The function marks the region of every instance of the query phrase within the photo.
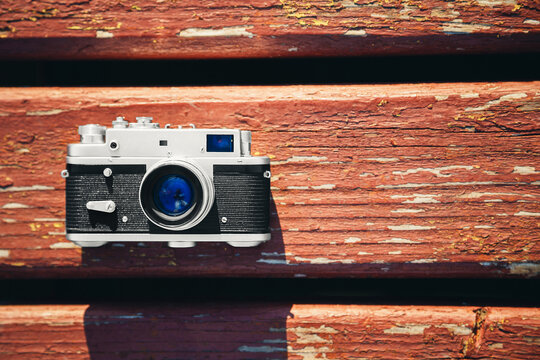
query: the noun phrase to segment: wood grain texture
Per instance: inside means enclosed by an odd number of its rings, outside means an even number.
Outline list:
[[[539,217],[540,183],[539,131],[540,125],[540,82],[523,83],[382,85],[372,86],[210,87],[200,88],[6,88],[0,90],[0,165],[0,276],[4,278],[22,277],[139,276],[386,277],[535,277],[540,273]],[[151,115],[162,124],[195,124],[200,128],[236,127],[253,130],[253,154],[266,154],[272,158],[272,240],[257,248],[237,249],[221,244],[203,244],[191,249],[170,249],[159,244],[114,244],[99,248],[82,250],[64,239],[64,180],[58,175],[65,166],[66,144],[78,141],[77,126],[87,123],[109,124],[119,114],[131,119],[138,115]]]
[[[411,306],[313,305],[280,304],[214,304],[154,305],[4,306],[0,307],[0,356],[5,360],[25,358],[46,359],[127,359],[354,359],[398,359],[411,358],[434,359],[450,358],[531,359],[540,354],[540,310],[535,308],[495,308]]]
[[[301,0],[209,1],[164,1],[135,0],[130,2],[92,1],[41,1],[7,0],[0,4],[0,58],[63,59],[248,58],[312,56],[345,56],[524,52],[537,51],[540,46],[540,7],[536,0],[445,1],[441,0],[418,1],[414,0],[321,0],[305,1]]]

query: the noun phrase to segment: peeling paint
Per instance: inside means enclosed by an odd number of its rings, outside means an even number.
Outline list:
[[[307,190],[310,188],[307,186],[287,186],[287,189],[292,190]]]
[[[312,189],[319,190],[330,190],[335,188],[337,186],[334,184],[322,184],[324,185],[312,186],[311,187]]]
[[[515,166],[513,172],[521,175],[526,175],[539,174],[540,172],[537,172],[535,168],[536,167],[526,166]]]
[[[402,238],[390,238],[392,239],[381,240],[383,241],[378,241],[378,243],[384,243],[403,244],[417,244],[422,242],[420,242]]]
[[[401,255],[402,253],[403,252],[399,250],[397,251],[391,251],[387,253],[390,255]]]
[[[270,163],[273,165],[279,165],[289,163],[300,163],[312,161],[318,162],[316,161],[323,161],[327,160],[327,157],[321,156],[293,156],[283,161],[274,161]]]
[[[366,31],[361,29],[355,29],[353,30],[349,30],[344,33],[345,36],[355,36],[366,37],[367,35]]]
[[[517,0],[476,0],[476,3],[478,3],[478,5],[484,6],[488,6],[490,7],[503,5],[514,6],[517,4]]]
[[[344,243],[356,243],[361,241],[361,238],[355,237],[349,237],[344,240]]]
[[[391,225],[386,227],[391,230],[402,231],[422,230],[428,230],[433,229],[436,227],[434,226],[424,226],[408,224],[405,224],[401,225],[397,225],[395,226]]]
[[[450,22],[446,22],[442,24],[442,31],[446,34],[469,34],[475,32],[488,30],[492,27],[488,25],[479,24],[463,23],[461,20],[457,19]]]
[[[287,340],[285,339],[265,339],[264,338],[263,343],[287,343]]]
[[[520,212],[514,214],[514,216],[527,216],[536,217],[540,216],[540,213],[524,211],[520,211]]]
[[[435,187],[460,186],[498,185],[510,185],[508,184],[517,185],[527,185],[530,183],[524,182],[506,182],[484,181],[473,181],[469,182],[454,182],[432,183],[411,183],[391,185],[379,185],[375,188],[389,189],[412,188]],[[536,185],[533,181],[530,185]]]
[[[488,225],[477,225],[475,226],[474,227],[474,228],[479,229],[491,229],[495,227]]]
[[[60,242],[52,244],[49,247],[52,249],[78,249],[79,247],[73,243],[71,242]]]
[[[382,163],[395,162],[399,161],[399,159],[397,158],[387,158],[381,157],[379,158],[367,158],[364,160],[373,161],[374,161]]]
[[[409,261],[408,262],[408,263],[415,264],[420,264],[433,263],[437,262],[437,259],[433,259],[431,258],[429,259],[420,259]]]
[[[0,249],[0,258],[8,258],[10,254],[10,250],[2,249]]]
[[[351,264],[355,263],[355,260],[351,259],[330,259],[322,257],[314,258],[295,257],[294,259],[297,261],[302,262],[307,262],[311,264],[329,264],[334,263]]]
[[[395,175],[404,175],[415,174],[421,172],[429,172],[439,177],[449,177],[453,175],[449,174],[441,174],[441,171],[445,171],[459,169],[472,170],[474,166],[456,165],[448,166],[433,168],[422,168],[410,169],[406,171],[393,171],[392,173]]]
[[[12,187],[4,188],[0,188],[0,192],[5,192],[34,191],[39,191],[54,190],[54,187],[41,185],[33,185],[31,186]]]
[[[499,192],[493,193],[495,192],[470,192],[470,193],[459,195],[458,198],[469,198],[467,199],[479,198],[485,196],[515,196],[532,197],[536,197],[533,195],[529,194],[513,193],[509,192],[507,193]]]
[[[387,334],[408,335],[423,335],[425,329],[429,328],[432,325],[414,324],[407,324],[403,325],[398,325],[388,329],[385,329],[383,332]]]
[[[448,99],[450,97],[447,95],[436,95],[435,98],[437,101],[443,101]]]
[[[69,110],[57,109],[50,109],[52,110],[36,111],[28,111],[26,112],[26,116],[41,116],[56,115],[64,112]]]
[[[508,94],[500,97],[499,99],[488,101],[485,105],[477,107],[469,107],[464,110],[466,111],[483,111],[489,109],[491,106],[498,105],[502,102],[515,100],[527,97],[527,93],[515,93],[511,94]]]
[[[533,19],[526,19],[522,22],[525,24],[532,25],[540,25],[540,21]]]
[[[247,30],[252,29],[254,26],[231,26],[229,27],[224,27],[220,29],[206,28],[190,28],[182,30],[176,34],[178,37],[187,38],[212,37],[233,37],[244,36],[252,39],[255,35]]]
[[[292,47],[288,49],[288,52],[297,52],[298,50],[298,48],[296,47]]]
[[[259,259],[255,262],[262,263],[264,263],[276,265],[299,265],[297,264],[293,264],[288,261],[289,260],[283,259]]]
[[[368,255],[375,255],[372,253],[366,252],[360,251],[356,254],[361,256]]]
[[[510,273],[510,274],[517,275],[523,275],[526,277],[532,277],[537,275],[540,274],[540,264],[538,263],[514,263],[509,265]]]
[[[104,39],[107,38],[113,38],[114,36],[114,34],[110,32],[106,31],[105,31],[100,30],[96,31],[96,38]]]
[[[395,210],[391,210],[392,213],[418,213],[423,212],[426,210],[420,209],[397,209]],[[437,201],[436,201],[437,203],[439,202]],[[434,199],[429,199],[432,200]]]
[[[2,206],[2,209],[17,209],[26,208],[30,208],[30,206],[24,204],[18,203],[7,203]]]
[[[286,348],[269,346],[249,346],[243,345],[245,346],[240,346],[237,350],[241,352],[258,353],[265,353],[282,352],[286,352],[287,350]]]
[[[442,324],[439,326],[435,326],[441,328],[445,328],[455,335],[459,335],[464,336],[470,335],[473,331],[468,327],[464,325],[452,324]]]

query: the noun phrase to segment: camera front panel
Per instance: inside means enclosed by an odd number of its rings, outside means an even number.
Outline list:
[[[66,180],[66,233],[140,233],[173,234],[203,234],[236,233],[249,234],[269,233],[270,179],[264,175],[269,173],[269,165],[213,165],[213,179],[215,190],[215,199],[209,212],[199,224],[186,230],[178,231],[165,229],[150,222],[143,212],[139,200],[139,190],[147,169],[146,165],[80,165],[68,164],[69,176]],[[108,213],[87,209],[86,202],[112,200],[116,205],[115,211]],[[155,187],[151,187],[146,191],[157,191],[164,186],[158,182]],[[112,173],[108,177],[103,175],[105,169],[110,169]],[[155,194],[149,194],[149,198],[153,199]]]

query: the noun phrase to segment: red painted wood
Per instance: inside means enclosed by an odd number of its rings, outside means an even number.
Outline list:
[[[384,85],[368,86],[211,87],[196,88],[13,88],[0,90],[0,185],[0,276],[4,278],[24,277],[137,276],[382,277],[537,277],[540,270],[539,228],[540,168],[538,128],[540,124],[540,82],[521,83]],[[81,250],[64,239],[64,180],[58,175],[65,166],[66,144],[78,141],[77,126],[86,123],[107,124],[119,115],[132,119],[138,115],[153,115],[158,122],[176,125],[194,123],[199,127],[237,127],[253,131],[253,154],[268,154],[272,160],[272,241],[253,249],[236,249],[222,244],[204,244],[191,249],[170,249],[159,244],[119,244],[102,248]]]
[[[111,59],[201,58],[251,58],[272,57],[440,54],[488,53],[536,51],[540,45],[539,2],[532,0],[476,1],[405,1],[367,0],[333,1],[320,0],[306,1],[285,0],[225,1],[161,1],[135,0],[128,3],[103,0],[91,1],[74,0],[58,2],[11,0],[0,3],[0,58]]]
[[[173,358],[192,359],[348,359],[355,358],[378,359],[398,359],[411,358],[434,359],[448,358],[533,359],[540,353],[540,310],[536,308],[486,308],[443,306],[384,306],[338,305],[256,304],[251,303],[229,304],[206,304],[166,305],[82,305],[0,306],[0,358],[7,360],[24,358],[47,359],[169,359]]]

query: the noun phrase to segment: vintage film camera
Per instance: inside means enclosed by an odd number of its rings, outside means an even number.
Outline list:
[[[168,124],[163,129],[149,117],[137,117],[135,124],[118,117],[111,128],[93,124],[79,126],[80,143],[68,144],[67,169],[61,172],[66,179],[66,238],[83,247],[97,247],[109,242],[124,241],[149,242],[168,242],[169,247],[192,247],[197,242],[225,242],[236,247],[253,247],[270,239],[269,221],[270,193],[270,162],[267,156],[250,156],[251,132],[234,129],[219,129],[171,128]]]

